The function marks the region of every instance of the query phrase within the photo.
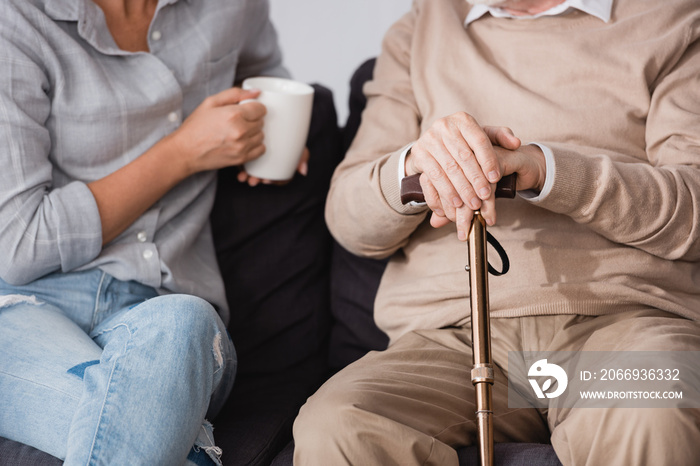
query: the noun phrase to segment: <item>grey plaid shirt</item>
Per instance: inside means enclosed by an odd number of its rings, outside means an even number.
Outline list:
[[[200,173],[177,186],[111,243],[102,248],[101,224],[96,203],[86,183],[103,177],[135,159],[164,136],[175,130],[206,96],[214,94],[251,75],[285,75],[274,29],[268,20],[268,2],[264,0],[160,0],[149,33],[150,53],[121,51],[114,43],[101,10],[89,0],[3,0],[0,4],[0,278],[12,284],[25,284],[50,272],[99,268],[121,280],[136,280],[161,291],[195,294],[220,307],[225,322],[228,316],[224,289],[215,257],[208,219],[215,192],[215,172]]]

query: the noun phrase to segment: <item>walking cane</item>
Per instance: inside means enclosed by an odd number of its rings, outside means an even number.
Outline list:
[[[489,306],[488,273],[499,275],[505,274],[509,267],[508,258],[500,244],[486,231],[486,222],[478,209],[474,213],[467,240],[469,263],[465,268],[469,273],[473,352],[473,367],[471,373],[472,382],[475,388],[476,408],[476,416],[480,457],[482,466],[492,466],[494,461],[492,390],[494,375],[491,348]],[[420,184],[419,174],[406,177],[402,180],[401,191],[401,202],[406,204],[412,201],[423,202],[424,198]],[[514,198],[517,173],[501,178],[496,189],[495,197]],[[487,253],[487,242],[492,244],[502,260],[502,271],[496,271],[488,262]]]

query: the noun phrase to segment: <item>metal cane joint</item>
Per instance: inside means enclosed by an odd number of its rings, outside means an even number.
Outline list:
[[[471,380],[474,385],[478,383],[485,383],[494,384],[494,371],[491,365],[482,364],[478,364],[472,368],[471,373]]]

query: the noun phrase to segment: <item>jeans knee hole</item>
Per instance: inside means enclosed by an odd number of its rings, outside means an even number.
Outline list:
[[[220,369],[224,365],[223,354],[222,337],[221,333],[217,333],[214,338],[213,345],[213,354],[216,361]]]
[[[36,298],[36,296],[32,295],[28,296],[19,294],[12,294],[8,295],[0,296],[0,308],[12,306],[18,304],[42,305],[44,303]]]

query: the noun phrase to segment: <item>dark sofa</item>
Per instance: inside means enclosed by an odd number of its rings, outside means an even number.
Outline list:
[[[224,452],[224,465],[291,465],[293,452],[291,429],[295,415],[308,396],[330,375],[370,351],[386,348],[388,338],[375,326],[372,316],[373,299],[386,262],[355,257],[333,242],[323,220],[323,210],[330,177],[357,129],[364,104],[361,86],[372,75],[373,59],[358,68],[351,81],[350,115],[344,128],[339,128],[331,91],[315,85],[314,112],[308,144],[311,154],[309,176],[298,176],[285,187],[267,186],[250,187],[236,182],[234,169],[220,171],[217,199],[211,217],[217,253],[232,310],[229,328],[239,356],[239,372],[230,400],[214,421],[217,442]],[[497,444],[495,453],[496,463],[504,465],[560,465],[550,445]],[[61,465],[60,460],[25,445],[0,438],[0,465]],[[478,452],[473,446],[458,450],[461,465],[478,464]]]

